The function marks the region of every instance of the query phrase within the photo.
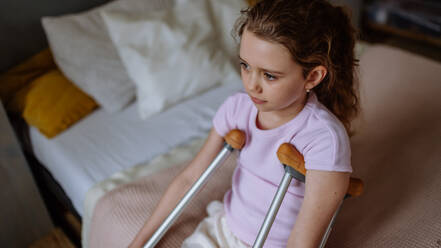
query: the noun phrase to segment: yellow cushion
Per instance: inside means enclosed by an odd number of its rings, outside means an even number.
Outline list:
[[[73,84],[57,69],[50,71],[31,82],[29,87],[22,93],[21,97],[25,99],[23,106],[23,117],[29,125],[36,126],[47,138],[52,138],[94,110],[97,106],[96,102]]]
[[[247,2],[250,6],[254,6],[258,1],[259,0],[247,0]]]
[[[49,49],[45,49],[27,60],[19,65],[14,67],[5,73],[0,76],[0,98],[5,105],[6,106],[10,100],[14,98],[15,94],[23,88],[27,86],[32,80],[41,75],[52,69],[56,69],[56,66],[51,53]]]

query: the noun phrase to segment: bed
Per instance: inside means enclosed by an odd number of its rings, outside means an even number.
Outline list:
[[[76,15],[65,15],[44,19],[43,24],[55,61],[65,75],[95,99],[100,107],[91,107],[91,111],[56,136],[49,138],[34,126],[24,126],[29,132],[29,142],[22,140],[30,146],[32,154],[60,187],[72,205],[72,209],[82,220],[82,247],[89,247],[90,232],[97,204],[140,180],[165,173],[192,158],[201,145],[211,126],[211,120],[217,108],[227,96],[241,89],[241,84],[233,65],[235,60],[235,47],[228,40],[219,40],[217,36],[208,36],[208,40],[218,40],[214,49],[229,55],[223,58],[218,74],[199,76],[211,78],[220,78],[217,83],[205,88],[198,85],[191,86],[193,90],[176,102],[164,101],[163,106],[151,106],[147,100],[153,97],[139,79],[147,77],[136,65],[149,65],[141,53],[133,59],[134,48],[146,37],[125,38],[133,25],[139,28],[153,20],[161,20],[161,10],[173,8],[174,4],[185,6],[166,13],[170,15],[197,7],[194,2],[205,2],[204,8],[213,11],[210,16],[215,20],[214,25],[200,28],[208,31],[202,35],[225,32],[232,26],[231,15],[237,15],[240,8],[234,1],[194,1],[192,6],[186,0],[168,1],[150,0],[147,5],[135,0],[120,0]],[[355,122],[357,133],[352,139],[354,176],[362,178],[366,184],[366,193],[358,199],[347,199],[329,241],[328,247],[436,247],[441,245],[440,191],[441,159],[439,155],[441,131],[441,103],[439,99],[441,88],[437,75],[441,69],[440,63],[392,47],[359,43],[357,47],[360,58],[360,82],[362,114]],[[113,51],[96,49],[99,45],[83,47],[78,43],[62,46],[59,42],[72,39],[72,33],[60,34],[67,27],[58,23],[66,20],[70,24],[74,23],[75,32],[87,32],[88,38],[107,36],[105,49],[121,48]],[[179,78],[171,72],[154,69],[163,73],[150,80],[178,82]],[[156,61],[162,61],[167,55],[176,59],[166,39],[161,44],[164,56],[154,55]],[[98,90],[98,84],[91,85],[76,83],[91,79],[104,81],[111,93]],[[126,87],[119,87],[103,76],[119,70],[121,66],[126,69],[113,78]],[[100,68],[92,67],[102,73],[85,73],[84,67],[90,67],[94,61],[96,65],[107,65]],[[186,67],[179,71],[182,78],[193,76],[184,73],[192,68]],[[197,45],[187,46],[185,50],[194,52]],[[90,32],[90,28],[105,28],[100,32]],[[204,44],[204,50],[213,51],[211,45]],[[182,240],[183,234],[177,231],[178,236],[175,240]],[[195,53],[181,54],[186,59]],[[80,34],[75,33],[76,40],[81,41]],[[126,85],[127,78],[136,83]],[[55,15],[61,12],[51,12],[43,15]],[[112,31],[109,23],[120,32]],[[158,92],[169,96],[160,88]],[[132,227],[130,235],[137,229]],[[91,17],[84,21],[83,16]],[[150,21],[141,22],[145,18]],[[104,61],[96,61],[101,57]]]
[[[211,120],[217,108],[225,98],[241,88],[237,67],[235,63],[235,49],[229,31],[240,10],[247,3],[232,1],[200,1],[190,4],[185,1],[148,1],[127,0],[109,2],[79,3],[59,9],[47,6],[28,17],[37,23],[38,29],[32,29],[41,44],[39,48],[23,47],[14,50],[27,50],[28,59],[20,64],[24,55],[11,53],[14,59],[3,67],[7,75],[0,78],[2,99],[8,103],[11,119],[14,123],[34,172],[44,192],[51,191],[47,198],[55,197],[82,222],[86,223],[99,194],[93,193],[88,197],[88,191],[96,192],[93,187],[108,178],[127,169],[136,168],[162,155],[177,152],[169,161],[176,161],[190,158],[211,127]],[[114,31],[115,36],[135,25],[145,24],[144,29],[155,29],[147,25],[155,18],[161,28],[165,29],[161,18],[170,20],[174,16],[182,16],[169,27],[183,32],[165,32],[164,37],[157,38],[150,46],[155,47],[161,46],[158,53],[149,52],[152,61],[162,60],[154,65],[173,69],[173,73],[157,68],[149,73],[156,74],[135,92],[137,72],[127,73],[124,63],[131,64],[131,60],[124,60],[124,51],[114,48],[115,37],[110,37],[110,21],[120,28],[125,24],[127,29]],[[58,94],[62,98],[69,98],[70,105],[83,105],[82,109],[69,107],[72,114],[62,119],[52,117],[43,124],[43,120],[49,111],[54,115],[65,115],[52,109],[63,104],[45,99]],[[50,90],[35,98],[29,97],[37,95],[37,89],[44,92],[50,83],[60,85],[70,84],[69,89]],[[60,132],[44,127],[49,122],[60,122],[64,129]],[[156,166],[148,166],[148,173],[175,163],[163,163]],[[158,89],[147,84],[162,81],[171,82]],[[27,105],[17,112],[16,99],[20,97],[27,100],[17,105]],[[78,95],[78,91],[71,91],[71,84],[90,97]],[[174,39],[183,34],[189,37],[177,44]],[[189,11],[203,14],[189,16],[185,14]],[[178,152],[187,146],[193,147],[190,151]],[[127,46],[143,45],[143,36],[138,44],[127,44]],[[150,22],[133,23],[144,19]],[[48,42],[50,49],[43,50]],[[33,22],[28,28],[37,25]],[[166,60],[157,57],[172,58]],[[12,94],[25,96],[16,97]]]

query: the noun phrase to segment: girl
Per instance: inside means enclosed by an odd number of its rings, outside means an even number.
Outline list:
[[[334,7],[325,0],[263,0],[252,7],[242,11],[242,15],[237,22],[235,30],[240,38],[239,58],[243,85],[246,92],[240,92],[228,98],[215,115],[212,129],[203,147],[186,169],[171,183],[151,217],[133,240],[131,247],[140,247],[145,243],[222,148],[224,135],[230,130],[236,128],[246,132],[246,143],[239,156],[232,182],[232,189],[225,194],[223,203],[213,202],[208,207],[209,216],[200,223],[194,234],[184,241],[183,247],[246,247],[252,245],[282,177],[284,170],[277,158],[276,151],[282,143],[291,142],[305,157],[306,185],[293,179],[265,243],[265,247],[317,247],[333,214],[346,192],[351,171],[349,138],[350,120],[358,113],[358,102],[355,88],[354,69],[356,65],[354,57],[354,31],[347,16],[340,7]]]

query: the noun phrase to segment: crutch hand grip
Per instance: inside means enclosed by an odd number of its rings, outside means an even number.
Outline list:
[[[362,180],[358,178],[355,178],[351,177],[348,189],[347,194],[353,197],[355,197],[360,196],[363,192],[364,188],[364,184]]]
[[[305,176],[306,174],[304,159],[303,155],[291,144],[287,143],[283,143],[279,148],[277,152],[277,156],[278,156],[280,162],[285,165],[291,167]]]
[[[232,147],[235,149],[240,149],[244,146],[246,138],[244,132],[240,130],[236,129],[232,130],[224,137],[226,143],[227,143]]]
[[[287,166],[291,167],[303,175],[306,175],[306,170],[303,156],[292,144],[288,143],[284,143],[278,148],[277,155],[281,163]],[[358,178],[352,178],[351,176],[349,186],[347,191],[347,195],[354,197],[361,195],[363,193],[364,185],[362,180]]]

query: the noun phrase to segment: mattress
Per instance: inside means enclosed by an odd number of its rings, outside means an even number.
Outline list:
[[[220,104],[230,95],[241,89],[241,82],[234,82],[215,88],[172,107],[146,120],[142,120],[139,116],[136,101],[121,112],[110,114],[101,109],[94,112],[61,134],[52,139],[47,139],[35,128],[30,129],[31,144],[36,157],[50,172],[71,200],[74,207],[81,216],[84,210],[83,204],[86,194],[94,185],[116,173],[145,162],[166,152],[175,147],[186,143],[197,138],[205,137],[212,125],[211,120]]]

